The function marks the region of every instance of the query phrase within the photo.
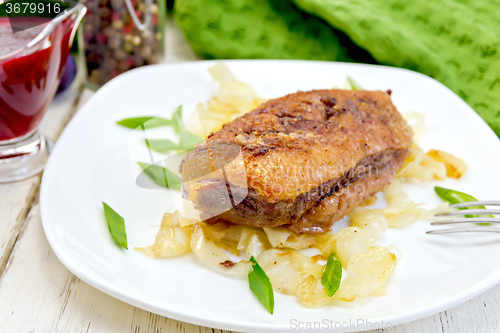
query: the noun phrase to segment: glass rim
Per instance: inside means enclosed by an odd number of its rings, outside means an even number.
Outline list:
[[[38,44],[40,42],[49,36],[59,24],[70,16],[81,11],[80,15],[83,16],[86,11],[86,7],[80,3],[77,3],[74,7],[70,9],[66,9],[64,14],[58,16],[47,23],[47,24],[38,35],[34,37],[31,41],[22,47],[10,53],[0,56],[0,61],[15,57]]]

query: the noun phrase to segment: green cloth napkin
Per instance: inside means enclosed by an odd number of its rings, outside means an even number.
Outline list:
[[[177,24],[184,32],[196,52],[206,58],[254,58],[327,60],[373,62],[372,58],[362,51],[367,50],[376,61],[385,64],[415,70],[433,77],[447,86],[465,100],[491,127],[500,137],[500,0],[293,0],[218,0],[176,0],[174,4],[174,16]]]
[[[208,59],[229,59],[233,58],[268,59],[303,59],[326,60],[348,60],[345,48],[340,45],[337,37],[327,23],[315,17],[297,9],[291,1],[273,0],[175,0],[174,5],[174,17],[178,26],[182,29],[194,50],[201,56]]]

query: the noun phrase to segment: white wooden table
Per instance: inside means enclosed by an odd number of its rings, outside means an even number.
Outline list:
[[[21,332],[163,332],[221,332],[220,330],[202,327],[177,321],[150,313],[122,302],[97,290],[83,282],[67,270],[54,255],[46,239],[41,224],[38,197],[41,174],[22,181],[0,185],[0,332],[16,333]],[[461,305],[427,318],[407,324],[404,328],[383,331],[406,332],[491,332],[500,330],[494,321],[500,321],[500,284],[492,289]],[[93,94],[74,85],[71,90],[55,100],[48,111],[41,127],[42,132],[55,142],[62,130],[80,106]],[[181,34],[169,20],[167,26],[167,62],[198,60]]]

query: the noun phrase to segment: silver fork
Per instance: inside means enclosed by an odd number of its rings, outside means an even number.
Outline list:
[[[484,217],[475,217],[473,218],[465,218],[441,221],[431,223],[431,225],[448,225],[466,223],[483,223],[500,224],[500,218]],[[463,232],[489,232],[500,233],[500,227],[490,227],[484,226],[482,227],[476,227],[458,228],[435,230],[425,232],[429,234],[462,233]],[[473,215],[496,214],[500,214],[500,209],[470,209],[466,210],[456,210],[446,213],[435,214],[435,216],[454,216]],[[469,202],[450,205],[450,208],[462,208],[472,206],[500,206],[500,201],[476,201],[472,202]]]

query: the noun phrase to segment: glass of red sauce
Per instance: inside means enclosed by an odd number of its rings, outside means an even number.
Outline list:
[[[28,29],[13,33],[8,18],[0,18],[0,183],[20,180],[34,175],[40,172],[43,168],[50,152],[50,142],[38,131],[38,127],[46,110],[53,99],[58,87],[60,77],[68,56],[78,24],[87,10],[83,5],[78,4],[52,20]],[[35,17],[14,19],[25,20],[28,26],[33,26],[34,20],[41,19]]]

